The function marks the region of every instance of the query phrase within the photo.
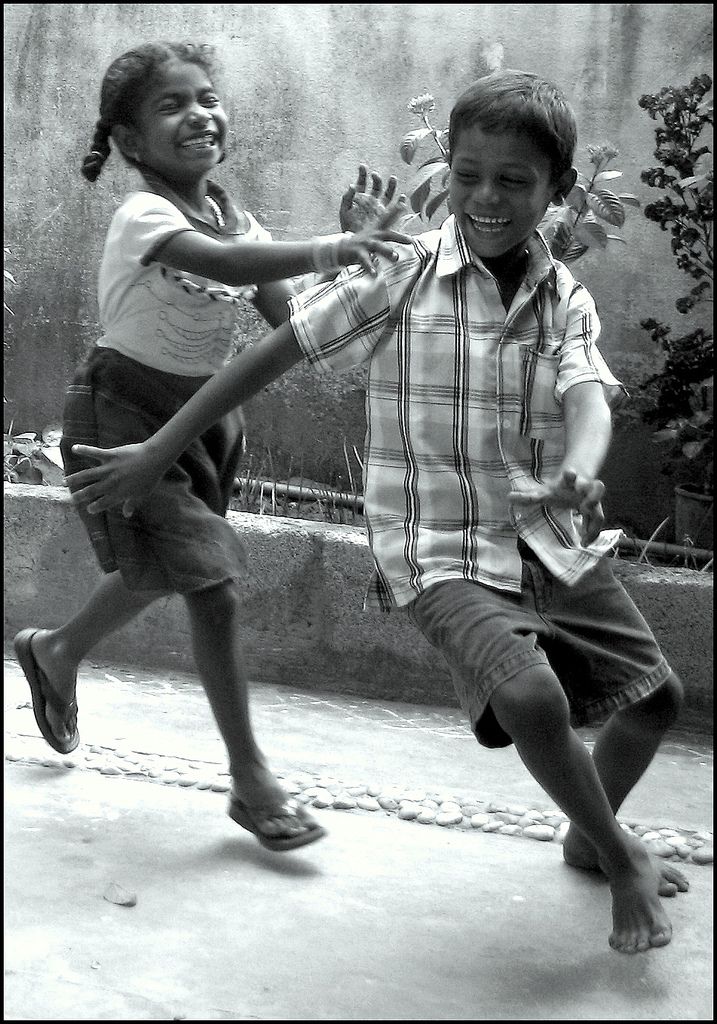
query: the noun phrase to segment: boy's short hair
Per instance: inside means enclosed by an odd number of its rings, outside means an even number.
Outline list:
[[[531,73],[507,69],[493,72],[477,80],[459,96],[451,112],[449,126],[449,152],[454,152],[460,133],[463,129],[477,125],[486,132],[515,131],[525,132],[544,150],[551,162],[554,182],[571,169],[577,140],[577,128],[573,111],[559,88]]]

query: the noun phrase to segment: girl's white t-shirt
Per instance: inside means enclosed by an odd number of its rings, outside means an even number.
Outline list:
[[[129,194],[114,215],[108,231],[99,273],[98,298],[102,334],[97,343],[101,347],[109,347],[150,367],[182,376],[209,376],[222,367],[232,353],[238,303],[253,296],[255,288],[220,285],[208,279],[162,266],[159,249],[170,237],[180,232],[198,230],[184,214],[168,199],[147,191],[139,191]],[[239,237],[247,241],[271,241],[271,235],[246,211],[248,230]]]

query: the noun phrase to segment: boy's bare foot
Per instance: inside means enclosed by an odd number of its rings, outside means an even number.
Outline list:
[[[572,824],[565,837],[563,845],[563,858],[571,866],[586,870],[604,873],[598,859],[597,853],[592,845]],[[673,865],[649,854],[658,877],[658,891],[660,896],[673,897],[679,892],[687,892],[689,888],[689,882],[683,873]]]
[[[672,927],[663,911],[658,891],[658,874],[651,858],[638,838],[627,837],[629,862],[627,867],[604,872],[608,875],[612,898],[613,930],[609,937],[609,945],[617,951],[628,953],[644,952],[651,948],[667,945],[671,941]]]

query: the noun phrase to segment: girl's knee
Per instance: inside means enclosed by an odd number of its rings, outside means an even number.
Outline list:
[[[527,734],[534,736],[554,733],[570,725],[570,712],[568,700],[557,678],[548,666],[538,666],[524,670],[498,687],[491,696],[490,705],[500,726],[513,740]]]

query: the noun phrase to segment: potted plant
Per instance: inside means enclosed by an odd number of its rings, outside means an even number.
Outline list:
[[[713,333],[708,327],[694,323],[712,301],[713,279],[713,247],[712,243],[713,191],[712,155],[708,135],[713,123],[712,100],[705,98],[713,83],[707,74],[694,77],[687,86],[662,88],[658,93],[642,95],[638,102],[651,118],[663,122],[655,131],[657,145],[653,153],[660,165],[641,172],[643,182],[664,192],[662,198],[645,206],[644,215],[670,233],[672,252],[678,267],[691,279],[691,288],[674,303],[678,312],[691,318],[690,330],[674,338],[672,328],[653,318],[642,319],[641,324],[665,355],[661,369],[641,383],[644,420],[657,428],[653,440],[665,446],[665,471],[675,478],[675,541],[710,549],[713,545]]]

